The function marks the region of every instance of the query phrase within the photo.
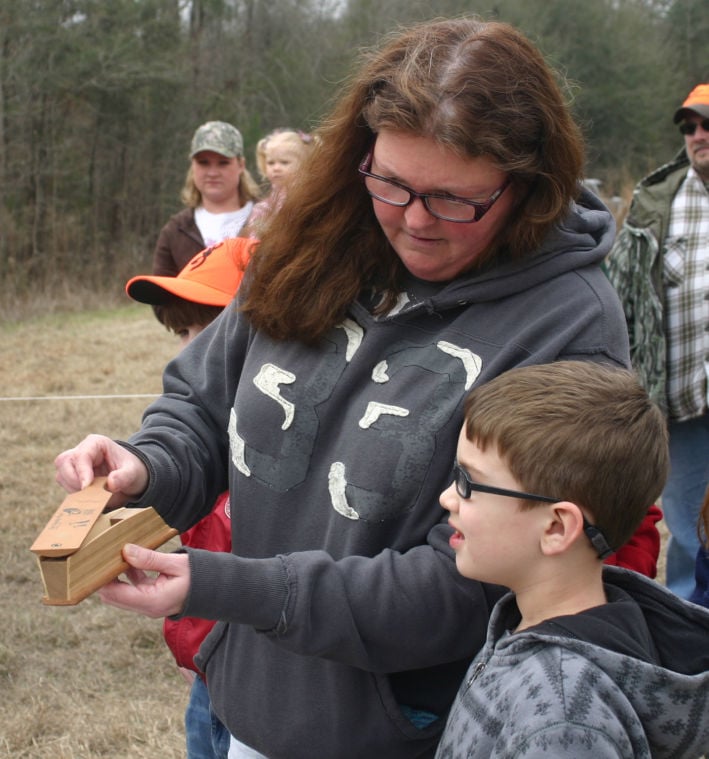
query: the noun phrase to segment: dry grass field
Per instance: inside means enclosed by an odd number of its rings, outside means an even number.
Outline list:
[[[0,756],[4,759],[86,759],[105,756],[114,759],[168,759],[184,756],[183,714],[188,691],[162,639],[161,622],[105,607],[94,596],[73,607],[51,607],[41,604],[42,589],[39,571],[29,547],[66,494],[54,482],[53,457],[92,431],[123,438],[136,428],[149,398],[82,398],[77,396],[148,394],[160,392],[162,368],[177,350],[177,344],[145,306],[131,305],[109,311],[35,318],[13,325],[0,325],[0,497],[4,527],[0,532],[3,632],[0,638]],[[43,400],[5,400],[18,396]]]
[[[177,341],[160,326],[146,306],[130,305],[108,310],[30,318],[11,325],[0,325],[0,500],[5,526],[0,532],[3,633],[0,639],[0,759],[171,759],[184,756],[183,711],[189,694],[162,639],[161,622],[103,606],[94,596],[73,607],[47,607],[41,603],[42,588],[39,572],[29,548],[65,494],[54,482],[53,456],[94,431],[120,438],[135,430],[148,398],[90,398],[84,397],[159,393],[161,369],[177,350]]]

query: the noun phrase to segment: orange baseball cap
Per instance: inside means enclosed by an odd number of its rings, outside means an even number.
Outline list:
[[[698,85],[691,91],[682,105],[674,114],[674,123],[680,122],[686,115],[685,111],[690,111],[700,115],[705,118],[709,118],[709,83],[703,83]]]
[[[125,286],[126,293],[136,301],[157,306],[167,304],[173,296],[204,305],[224,307],[231,302],[239,287],[255,241],[244,238],[232,238],[196,254],[175,277],[163,276],[142,275],[131,278]]]

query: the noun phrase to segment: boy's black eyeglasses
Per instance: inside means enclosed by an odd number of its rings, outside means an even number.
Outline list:
[[[453,468],[456,491],[462,499],[469,499],[473,491],[526,500],[531,500],[552,503],[559,503],[561,499],[486,485],[473,481],[468,474],[456,461]],[[603,533],[583,516],[584,531],[601,559],[605,558],[614,552],[610,547]]]
[[[487,199],[481,202],[455,196],[442,194],[420,193],[396,181],[374,174],[370,172],[373,154],[371,149],[362,161],[358,169],[364,180],[365,186],[370,196],[385,203],[402,208],[410,205],[414,199],[419,198],[429,213],[438,219],[459,223],[479,222],[499,198],[510,182],[509,175],[500,187]]]
[[[683,122],[679,127],[681,134],[688,136],[694,135],[699,124],[705,132],[709,132],[709,119],[703,119],[699,122]]]

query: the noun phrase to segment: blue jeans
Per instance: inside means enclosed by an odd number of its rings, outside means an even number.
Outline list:
[[[700,545],[697,533],[697,526],[700,509],[709,480],[709,414],[682,422],[669,422],[671,471],[662,498],[662,507],[670,536],[667,549],[666,586],[681,598],[689,598],[695,587],[694,571],[697,553]]]
[[[228,731],[213,712],[206,684],[201,677],[197,676],[192,684],[189,701],[185,713],[185,721],[187,752],[187,759],[227,759],[229,749],[230,735]]]

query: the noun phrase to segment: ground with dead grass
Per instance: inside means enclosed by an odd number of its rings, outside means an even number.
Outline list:
[[[101,432],[120,439],[135,430],[149,397],[96,397],[158,394],[162,368],[177,350],[177,342],[158,324],[147,307],[133,305],[101,311],[35,317],[0,327],[0,497],[4,523],[0,538],[3,632],[0,638],[0,759],[171,759],[185,756],[182,720],[188,692],[162,639],[161,622],[103,606],[94,596],[73,607],[49,607],[41,604],[42,587],[39,572],[29,547],[65,495],[54,482],[53,457],[91,432]]]
[[[42,589],[39,571],[29,547],[66,494],[54,482],[53,457],[91,432],[102,432],[120,438],[135,430],[149,398],[88,398],[83,396],[158,394],[162,368],[177,350],[177,341],[164,330],[147,307],[134,305],[105,311],[39,318],[0,327],[0,495],[3,523],[0,540],[3,631],[0,640],[0,757],[11,759],[86,759],[106,756],[115,759],[170,759],[184,756],[183,714],[188,691],[162,639],[161,622],[103,606],[94,596],[73,607],[48,607],[41,604]],[[21,396],[37,400],[5,400]]]

